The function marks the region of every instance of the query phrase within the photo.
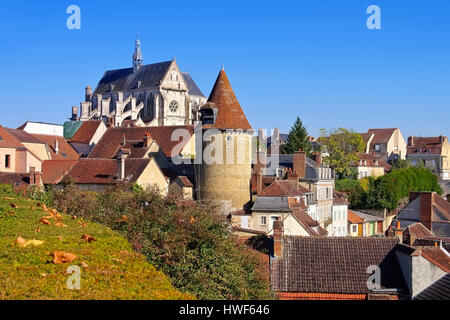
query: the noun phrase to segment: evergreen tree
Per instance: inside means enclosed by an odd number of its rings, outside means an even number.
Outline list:
[[[300,149],[304,149],[307,154],[309,154],[311,147],[309,140],[307,131],[302,122],[298,116],[288,135],[288,140],[285,144],[281,145],[281,152],[285,154],[291,154]]]

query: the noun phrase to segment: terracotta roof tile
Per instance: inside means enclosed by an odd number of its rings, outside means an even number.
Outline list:
[[[178,177],[185,187],[193,187],[193,185],[191,181],[190,181],[188,177],[184,176],[178,176]]]
[[[294,197],[302,195],[302,192],[301,192],[292,185],[289,181],[285,180],[281,181],[279,180],[275,180],[272,184],[263,190],[260,196],[275,197],[287,196]]]
[[[78,142],[82,143],[89,144],[92,138],[99,127],[102,121],[100,120],[94,120],[92,121],[83,121],[81,126],[80,127],[69,141],[74,142]]]
[[[9,133],[22,143],[45,143],[34,137],[30,134],[25,131],[16,129],[4,128]]]
[[[388,143],[393,134],[396,129],[397,128],[382,128],[380,129],[369,129],[367,133],[373,133],[374,135],[373,140],[372,138],[371,144],[377,144],[382,143],[380,144]]]
[[[445,254],[439,247],[421,247],[421,255],[426,259],[434,264],[440,268],[444,271],[448,273],[450,273],[450,257]]]
[[[25,149],[24,145],[15,137],[11,134],[4,128],[0,125],[0,148],[8,148]]]
[[[45,160],[42,164],[42,178],[44,184],[58,184],[63,178],[77,162],[77,160]]]
[[[205,107],[217,108],[218,110],[214,125],[211,125],[211,127],[219,129],[240,129],[247,130],[252,129],[236,97],[224,70],[221,70],[217,78]],[[208,125],[204,125],[205,128],[209,127]]]
[[[429,152],[431,154],[441,154],[443,145],[440,140],[440,139],[439,135],[438,137],[412,137],[413,139],[413,144],[407,146],[407,154],[416,154],[419,150],[419,153],[425,153]],[[442,138],[447,139],[447,136]]]
[[[361,218],[355,213],[352,210],[348,209],[348,221],[352,224],[357,224],[362,223],[365,221]]]
[[[142,142],[145,133],[150,133],[151,137],[155,140],[163,152],[167,157],[171,157],[172,150],[179,144],[179,141],[172,141],[171,137],[173,132],[178,129],[185,129],[191,136],[194,131],[193,125],[187,125],[185,126],[169,126],[147,127],[124,127],[108,128],[100,140],[91,152],[88,158],[99,158],[110,159],[114,158],[123,140],[123,136],[125,136],[125,140],[130,142],[130,144]],[[143,155],[138,154],[134,155],[132,153],[131,157],[142,157]],[[189,142],[188,141],[184,141],[185,145]],[[144,155],[146,150],[144,150]]]
[[[112,184],[117,183],[118,164],[117,160],[109,159],[99,159],[83,158],[78,161],[69,172],[64,179],[68,179],[69,176],[74,179],[76,183],[83,184]],[[130,177],[129,182],[134,182],[137,180],[149,163],[151,159],[147,158],[148,159],[125,159],[125,176]]]
[[[51,160],[76,160],[80,158],[80,156],[75,150],[63,137],[59,136],[48,135],[38,134],[30,134],[34,137],[46,144],[50,153]],[[55,148],[56,146],[56,141],[58,141],[58,146],[59,150],[57,154]]]
[[[359,153],[358,156],[359,159],[357,164],[355,165],[358,166],[364,166],[379,167],[383,167],[386,171],[390,171],[393,167],[386,162],[386,161],[375,155],[370,153]],[[362,165],[361,163],[360,161],[362,161]],[[378,163],[375,162],[378,161]]]
[[[408,290],[395,254],[395,250],[398,240],[394,238],[360,238],[328,237],[282,237],[282,258],[271,260],[271,282],[273,290],[279,292],[329,293],[344,294],[367,294],[371,292],[367,286],[367,268],[372,265],[380,266],[381,272],[381,288],[392,289],[398,289],[402,292],[407,294]]]

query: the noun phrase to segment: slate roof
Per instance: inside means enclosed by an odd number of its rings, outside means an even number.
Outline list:
[[[381,273],[381,287],[387,289],[398,289],[407,294],[408,290],[394,252],[398,241],[393,238],[354,238],[332,237],[282,237],[283,255],[281,259],[271,258],[271,283],[273,291],[282,292],[331,293],[366,294],[371,292],[367,287],[367,282],[369,275],[366,271],[369,266],[376,265],[380,267]]]
[[[68,179],[69,176],[74,179],[77,184],[112,184],[117,183],[117,175],[118,165],[117,160],[107,159],[97,159],[83,158],[78,161],[69,172],[69,173],[63,180]],[[151,158],[144,159],[125,159],[125,177],[130,178],[126,180],[133,183],[138,179],[151,160]]]
[[[203,93],[201,91],[193,80],[189,73],[185,72],[182,72],[182,75],[187,85],[189,91],[189,95],[194,95],[204,97]]]
[[[257,211],[278,212],[290,212],[292,211],[289,206],[288,199],[287,197],[257,197],[253,206],[251,209],[253,211]]]
[[[97,130],[101,124],[102,120],[93,120],[89,121],[83,121],[81,125],[70,140],[70,142],[77,142],[82,143],[89,144],[92,138]]]
[[[450,272],[442,277],[426,288],[413,298],[413,300],[450,300]]]
[[[70,170],[77,162],[77,160],[45,160],[42,164],[42,179],[44,184],[58,184]]]
[[[214,124],[207,124],[203,125],[204,128],[208,128],[212,127],[218,129],[238,129],[247,130],[252,129],[236,97],[224,70],[221,70],[218,76],[208,99],[208,102],[201,108],[217,108],[217,115]]]
[[[30,134],[34,137],[46,144],[48,149],[50,153],[50,160],[75,160],[80,158],[80,155],[76,151],[63,137],[59,136],[39,134]],[[58,146],[59,150],[57,154],[55,148],[56,144],[55,141],[58,141]]]
[[[165,62],[143,65],[134,73],[132,68],[119,69],[106,71],[94,91],[94,94],[101,94],[110,92],[110,86],[114,85],[113,91],[130,91],[137,88],[137,82],[141,81],[140,88],[151,88],[158,87],[172,62],[173,61],[165,61]]]
[[[113,159],[116,155],[120,147],[123,140],[123,136],[125,135],[125,139],[131,144],[135,143],[136,144],[142,142],[145,133],[150,133],[152,139],[156,141],[160,148],[167,157],[170,159],[173,148],[179,144],[179,141],[172,141],[171,136],[174,130],[179,129],[186,129],[192,136],[194,129],[192,125],[187,125],[185,126],[170,126],[148,127],[124,127],[108,128],[89,155],[89,158],[96,158]],[[188,140],[183,142],[187,144]]]

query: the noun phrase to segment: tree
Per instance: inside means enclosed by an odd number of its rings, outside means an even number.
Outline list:
[[[300,149],[303,149],[308,155],[312,147],[309,140],[307,131],[298,115],[297,118],[289,133],[288,140],[286,144],[281,145],[281,152],[285,154],[291,154]]]
[[[331,167],[335,172],[339,178],[351,176],[352,173],[351,164],[358,162],[358,153],[363,152],[364,150],[364,142],[361,135],[350,129],[351,130],[340,128],[336,130],[328,131],[325,129],[321,129],[321,135],[318,140],[322,145],[324,151],[327,155],[323,158],[323,163]]]

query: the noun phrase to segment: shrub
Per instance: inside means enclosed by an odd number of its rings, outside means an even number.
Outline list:
[[[102,223],[124,234],[132,244],[135,250],[144,254],[149,262],[169,276],[174,286],[182,291],[190,293],[201,299],[263,299],[272,298],[269,288],[269,282],[263,275],[263,269],[267,268],[250,249],[236,240],[230,232],[228,223],[217,217],[213,206],[182,202],[172,198],[162,198],[157,191],[150,189],[145,190],[124,184],[116,186],[100,193],[82,192],[71,186],[66,186],[62,191],[53,190],[54,203],[61,210],[67,211],[67,213]]]

